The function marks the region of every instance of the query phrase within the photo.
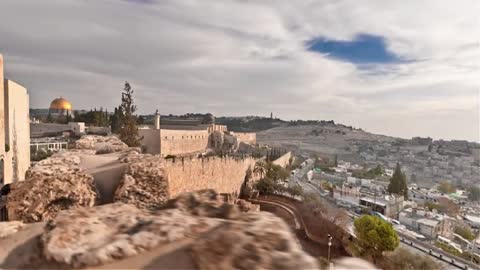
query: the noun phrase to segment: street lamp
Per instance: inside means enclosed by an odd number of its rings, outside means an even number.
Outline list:
[[[330,264],[330,251],[332,243],[332,241],[331,243],[332,237],[329,233],[328,236],[328,261]]]

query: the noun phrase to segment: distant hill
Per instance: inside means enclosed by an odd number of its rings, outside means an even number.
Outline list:
[[[278,127],[301,126],[310,125],[331,126],[335,125],[333,120],[329,121],[317,120],[301,120],[287,121],[277,118],[270,118],[254,116],[246,116],[244,117],[217,117],[215,120],[216,124],[227,125],[228,129],[232,131],[245,132],[256,132],[270,129]]]

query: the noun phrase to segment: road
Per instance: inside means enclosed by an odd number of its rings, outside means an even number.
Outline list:
[[[408,236],[396,229],[397,232],[401,240],[400,246],[405,248],[414,253],[422,252],[432,257],[445,269],[480,269],[479,267],[463,259],[451,255],[430,244]],[[302,187],[304,193],[313,193],[321,196],[321,191],[314,185],[308,182],[306,175],[309,170],[313,169],[314,161],[311,159],[307,159],[304,166],[298,169],[295,174],[290,177],[289,186],[298,185]],[[354,235],[353,225],[353,221],[358,215],[347,209],[347,213],[351,219],[346,229],[350,234]]]

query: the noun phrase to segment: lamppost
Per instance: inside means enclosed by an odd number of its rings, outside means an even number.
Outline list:
[[[330,263],[330,251],[332,243],[332,241],[331,243],[332,237],[329,233],[328,236],[328,263]]]

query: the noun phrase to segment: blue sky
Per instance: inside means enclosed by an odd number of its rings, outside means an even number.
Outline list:
[[[307,42],[308,49],[311,51],[327,54],[329,57],[358,64],[393,64],[402,62],[403,60],[392,52],[388,51],[387,45],[383,37],[364,33],[356,35],[352,40],[331,40],[320,37]]]
[[[343,0],[266,0],[262,1],[210,0],[195,1],[125,0],[80,1],[76,0],[1,0],[0,51],[5,57],[7,76],[28,88],[32,108],[46,108],[55,97],[64,96],[78,109],[106,107],[111,110],[120,103],[120,95],[125,79],[131,83],[140,113],[181,114],[191,112],[210,112],[216,115],[268,115],[272,112],[283,119],[330,119],[377,133],[402,137],[429,136],[434,138],[480,140],[480,80],[480,23],[478,19],[479,0],[404,0]]]

